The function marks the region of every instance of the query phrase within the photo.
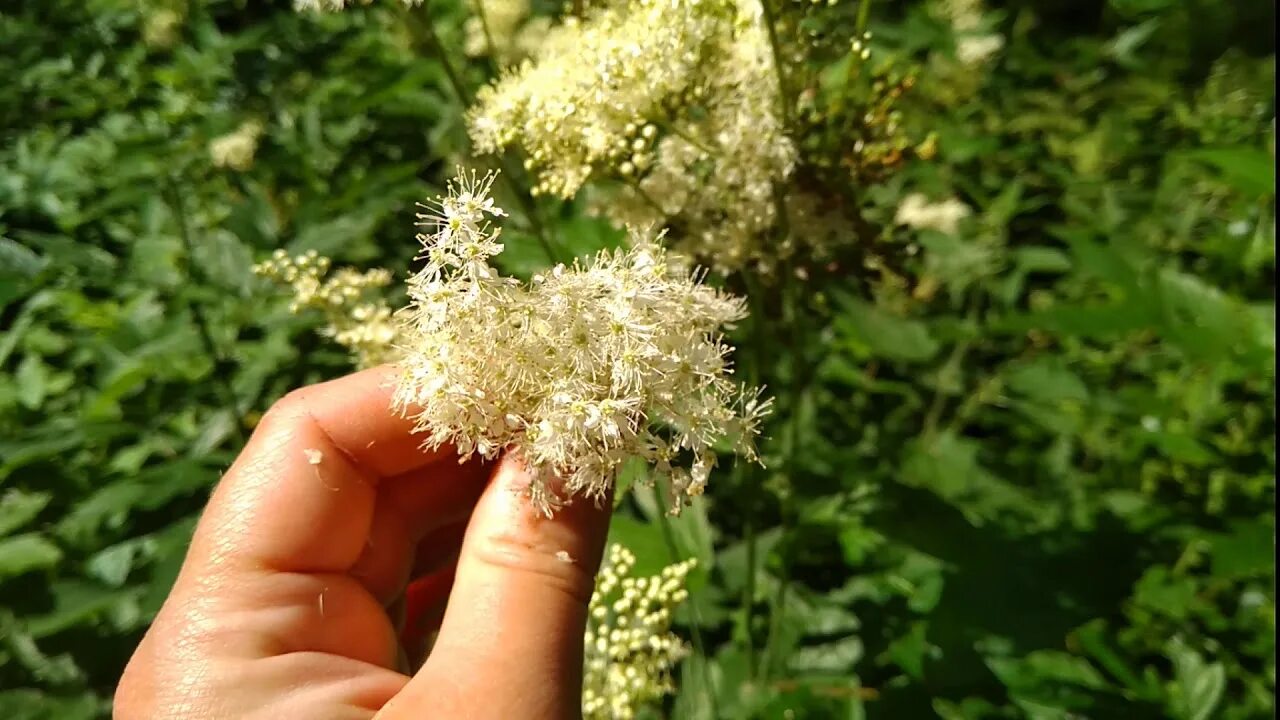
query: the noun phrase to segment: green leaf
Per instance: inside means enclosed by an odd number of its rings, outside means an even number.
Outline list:
[[[927,621],[918,621],[913,623],[907,633],[893,640],[885,652],[883,658],[895,664],[916,680],[924,680],[924,664],[929,655],[932,646],[928,643],[926,636],[928,625]]]
[[[1083,381],[1059,358],[1041,358],[1025,362],[1012,364],[1004,373],[1004,381],[1011,390],[1037,401],[1056,404],[1065,402],[1084,403],[1089,400],[1089,392]]]
[[[931,335],[926,325],[920,321],[899,317],[866,302],[851,299],[846,302],[842,313],[837,319],[837,326],[846,345],[859,354],[906,362],[924,362],[934,357],[939,349],[939,344]]]
[[[0,580],[33,571],[53,567],[62,559],[62,550],[38,533],[28,533],[0,540]]]
[[[998,477],[979,464],[977,457],[979,446],[975,441],[945,432],[934,437],[917,439],[907,446],[902,462],[900,478],[906,484],[929,490],[959,509],[972,524],[980,525],[1008,511],[1028,513],[1039,510],[1025,492]]]
[[[45,492],[32,492],[16,489],[12,489],[0,496],[0,537],[6,536],[30,522],[46,507],[52,498],[52,494]]]
[[[1185,157],[1210,165],[1219,171],[1225,180],[1242,192],[1255,196],[1275,195],[1275,161],[1271,154],[1261,149],[1245,146],[1199,149],[1184,153]]]
[[[1209,720],[1222,701],[1226,685],[1226,671],[1223,664],[1206,662],[1201,655],[1179,638],[1173,638],[1166,647],[1166,655],[1174,662],[1175,677],[1171,694],[1170,709],[1173,716],[1179,720]]]
[[[1213,535],[1211,542],[1210,556],[1214,575],[1224,577],[1250,577],[1265,576],[1275,571],[1276,561],[1276,540],[1273,522],[1262,519],[1232,522],[1229,532]]]

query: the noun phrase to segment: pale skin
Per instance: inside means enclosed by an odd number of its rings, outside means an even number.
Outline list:
[[[459,462],[452,448],[427,453],[408,422],[389,409],[394,370],[384,366],[293,392],[272,407],[212,495],[172,592],[129,663],[117,689],[114,710],[116,720],[212,719],[404,720],[426,718],[580,718],[582,643],[587,605],[604,546],[610,513],[589,502],[576,502],[547,519],[530,506],[519,491],[529,480],[520,463],[509,456],[492,465]],[[428,624],[439,633],[424,662],[415,673],[398,636],[398,609],[408,582],[427,577]]]

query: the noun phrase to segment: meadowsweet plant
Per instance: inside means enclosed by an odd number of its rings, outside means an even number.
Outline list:
[[[553,28],[534,56],[481,90],[469,115],[469,131],[478,152],[495,153],[511,147],[520,148],[536,178],[535,192],[567,198],[575,196],[588,180],[599,180],[590,203],[597,212],[625,225],[680,226],[673,239],[679,249],[723,271],[739,269],[762,255],[762,235],[777,221],[774,191],[791,173],[796,153],[781,123],[777,71],[757,3],[731,0],[615,0],[593,7]]]
[[[629,249],[602,252],[588,261],[555,266],[524,283],[501,275],[489,262],[504,249],[492,220],[506,216],[489,195],[493,175],[463,175],[450,186],[449,192],[422,215],[425,266],[408,280],[409,305],[403,312],[403,375],[394,402],[414,422],[429,446],[453,445],[462,457],[516,451],[532,472],[531,500],[546,513],[576,495],[598,500],[607,494],[624,462],[639,457],[669,483],[673,511],[685,498],[702,493],[715,460],[717,442],[755,461],[754,435],[770,404],[733,381],[720,331],[744,316],[743,301],[702,284],[698,272],[663,248],[650,233],[634,232]]]
[[[672,613],[689,597],[684,583],[697,562],[691,559],[668,566],[654,577],[632,577],[636,559],[634,554],[622,545],[610,545],[588,607],[588,623],[584,638],[584,675],[582,709],[586,720],[631,720],[640,709],[675,691],[671,672],[688,651],[682,640],[671,631]]]
[[[209,147],[210,158],[215,166],[240,171],[245,171],[252,167],[260,139],[264,132],[263,124],[256,120],[246,120],[235,131],[211,140]]]
[[[901,200],[895,216],[895,222],[918,230],[929,229],[951,235],[956,234],[962,221],[972,215],[972,208],[956,198],[948,198],[933,203],[922,193],[911,193]]]
[[[254,266],[254,273],[291,289],[293,297],[289,308],[294,314],[316,309],[323,314],[325,321],[319,332],[349,350],[357,367],[364,368],[395,360],[397,351],[395,345],[398,328],[392,316],[392,309],[379,291],[391,283],[392,274],[384,269],[361,271],[350,268],[341,268],[330,273],[331,261],[312,250],[292,258],[283,250],[277,250],[270,259]]]

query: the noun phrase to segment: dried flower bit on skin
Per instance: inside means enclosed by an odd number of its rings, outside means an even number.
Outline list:
[[[307,460],[310,465],[319,465],[323,459],[323,454],[321,450],[308,448],[304,450],[304,455],[306,456]]]
[[[422,217],[425,267],[409,280],[410,305],[402,313],[403,373],[393,402],[427,438],[427,447],[454,446],[462,458],[518,452],[533,478],[527,491],[533,503],[547,514],[571,497],[605,498],[624,462],[635,456],[647,461],[655,476],[668,478],[679,503],[701,492],[715,457],[713,445],[723,439],[749,460],[755,460],[754,438],[770,404],[734,382],[720,331],[745,315],[743,301],[701,284],[699,274],[645,235],[633,234],[631,249],[603,252],[588,261],[555,267],[526,284],[499,274],[488,261],[504,249],[491,219],[505,216],[488,195],[494,176],[462,175]]]
[[[672,670],[688,651],[681,639],[670,631],[673,612],[689,597],[685,586],[688,574],[697,565],[693,559],[665,567],[658,576],[638,578],[631,575],[636,559],[628,549],[616,544],[610,546],[588,608],[588,622],[584,640],[584,677],[582,707],[585,720],[612,720],[635,717],[638,710],[673,692]]]
[[[571,564],[575,562],[574,558],[566,551],[562,550],[555,553],[556,557],[559,561],[567,564]]]

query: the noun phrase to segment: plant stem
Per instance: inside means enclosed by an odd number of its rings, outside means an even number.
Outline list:
[[[500,171],[499,178],[507,187],[521,205],[523,211],[538,242],[551,264],[562,262],[541,218],[535,201],[526,191],[514,182],[514,173],[506,156],[499,156]],[[442,67],[449,85],[462,104],[469,107],[474,99],[463,82],[461,76],[453,66],[430,17],[424,20],[417,19],[415,14],[405,12],[412,26],[420,28],[430,50]],[[477,5],[482,0],[476,0]]]
[[[743,463],[737,463],[735,469],[739,482],[736,486],[747,500],[744,524],[744,541],[746,545],[746,575],[742,597],[742,622],[745,635],[748,679],[754,681],[757,675],[756,646],[754,635],[755,599],[757,584],[758,530],[757,514],[759,510],[758,497],[760,491],[759,482],[754,482],[756,474],[755,469]],[[746,294],[750,307],[753,355],[746,365],[746,382],[748,386],[758,386],[764,363],[764,352],[763,339],[768,336],[762,290],[754,275],[743,273],[743,280],[746,286]]]
[[[781,115],[785,131],[789,132],[791,128],[791,109],[792,97],[783,67],[783,58],[780,41],[777,33],[775,16],[769,0],[760,0],[762,9],[762,20],[766,29],[772,51],[775,71],[779,88],[779,98]]]
[[[706,689],[708,703],[712,717],[717,717],[715,691],[709,667],[710,659],[700,628],[702,622],[698,601],[694,593],[689,593],[686,601],[690,612],[691,620],[690,627],[691,639],[697,654],[701,656],[700,665],[703,685]],[[655,492],[657,496],[659,521],[664,540],[673,563],[682,561],[669,514],[662,509],[661,505],[665,490],[660,481],[655,481]]]
[[[471,0],[474,11],[480,23],[483,36],[485,40],[487,54],[490,61],[496,64],[496,48],[487,19],[487,14],[484,4],[484,0]]]
[[[223,397],[223,401],[232,414],[237,438],[242,445],[248,441],[239,404],[236,399],[235,391],[228,378],[223,375],[219,366],[224,360],[211,331],[208,318],[193,297],[188,303],[203,347],[213,364],[214,383]],[[194,250],[195,246],[182,195],[176,180],[170,176],[164,190],[169,197],[169,203],[178,225],[179,235],[184,248],[187,275],[193,283],[197,280]]]
[[[866,28],[868,24],[872,0],[861,0],[858,9],[855,25],[855,35],[860,36],[866,32]]]

